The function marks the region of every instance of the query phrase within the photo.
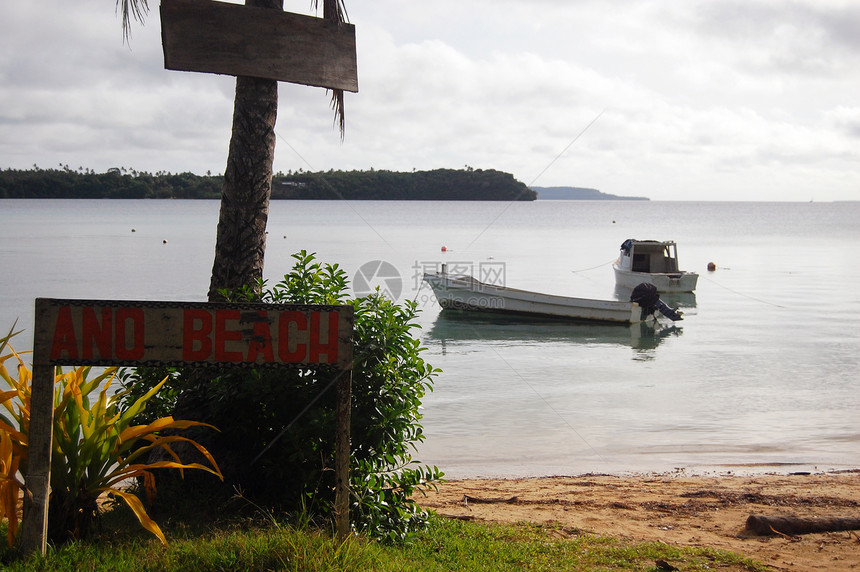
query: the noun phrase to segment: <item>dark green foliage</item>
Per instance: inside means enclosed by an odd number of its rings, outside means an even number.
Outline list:
[[[463,170],[441,169],[408,173],[387,171],[334,171],[314,173],[278,173],[273,178],[271,199],[378,200],[536,200],[536,193],[510,174],[498,171],[467,168]],[[75,170],[61,164],[60,169],[0,170],[0,198],[141,198],[214,199],[220,198],[223,176],[200,176],[190,173],[175,174],[160,172],[154,174],[117,167],[101,174],[81,167]]]
[[[359,200],[363,199],[390,200],[535,200],[537,194],[510,174],[494,170],[476,170],[469,168],[463,170],[441,169],[408,173],[387,171],[334,171],[313,173],[279,174],[273,178],[273,199],[300,199]]]
[[[235,301],[301,304],[351,304],[354,308],[354,353],[351,464],[351,518],[355,529],[386,540],[400,540],[425,523],[427,516],[410,497],[429,487],[443,475],[436,467],[421,466],[411,458],[414,446],[424,438],[418,406],[438,371],[422,360],[420,342],[412,336],[417,305],[408,301],[402,307],[379,295],[346,301],[347,282],[345,274],[337,265],[322,265],[304,251],[294,255],[297,264],[274,288],[263,287],[261,296],[249,290],[227,296]],[[225,476],[225,496],[237,489],[257,504],[291,510],[306,509],[313,515],[329,517],[334,498],[335,400],[335,374],[298,369],[278,370],[220,370],[216,372],[139,369],[122,383],[129,390],[128,401],[168,374],[172,375],[165,398],[146,412],[157,417],[172,409],[175,416],[210,423],[221,431],[216,435],[194,435],[213,453]],[[185,481],[166,487],[184,500],[196,492],[218,486],[211,478],[202,486],[199,480],[187,474]],[[160,504],[172,504],[170,499],[161,499]]]
[[[0,198],[103,198],[126,199],[161,198],[191,199],[206,198],[219,198],[223,176],[200,176],[189,173],[173,174],[160,172],[156,174],[117,168],[111,169],[102,174],[86,169],[73,170],[66,166],[60,169],[0,170]]]

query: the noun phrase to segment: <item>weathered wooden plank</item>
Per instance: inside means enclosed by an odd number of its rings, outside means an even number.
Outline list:
[[[162,0],[160,8],[162,24],[162,41],[166,69],[263,78],[354,92],[358,90],[355,26],[293,13],[207,0]]]
[[[335,499],[335,508],[336,530],[337,536],[340,541],[346,540],[350,533],[349,502],[350,498],[349,489],[349,477],[351,450],[350,446],[351,436],[352,370],[345,370],[339,375],[337,387],[337,419],[336,442],[335,471],[336,480]]]
[[[45,555],[47,546],[47,538],[50,473],[52,450],[54,382],[54,367],[48,364],[39,355],[34,355],[34,360],[31,393],[28,456],[27,472],[24,476],[27,489],[24,499],[24,517],[22,521],[20,537],[20,548],[25,555],[35,552]]]
[[[318,367],[337,369],[350,367],[352,359],[353,309],[350,305],[337,306],[262,304],[219,304],[194,302],[124,301],[37,299],[34,350],[53,365],[169,365],[173,366],[220,365],[235,367]]]

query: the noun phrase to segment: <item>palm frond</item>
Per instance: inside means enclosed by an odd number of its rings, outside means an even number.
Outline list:
[[[328,90],[331,91],[331,107],[335,112],[334,123],[337,125],[342,141],[345,134],[345,117],[344,94],[343,90],[338,89]],[[323,18],[340,24],[346,22],[348,18],[345,5],[344,0],[323,0]],[[313,7],[315,11],[319,11],[319,0],[312,0]]]
[[[149,10],[148,4],[148,0],[116,0],[116,10],[120,12],[122,18],[123,40],[125,44],[130,40],[131,32],[131,23],[132,19],[143,25],[145,17]]]
[[[344,139],[345,131],[345,119],[344,96],[343,90],[335,89],[331,91],[331,108],[335,111],[335,116],[333,121],[338,127],[341,139],[342,141]]]

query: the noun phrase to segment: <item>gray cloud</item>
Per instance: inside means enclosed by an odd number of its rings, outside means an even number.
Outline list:
[[[275,169],[416,169],[469,166],[510,171],[522,181],[544,185],[580,185],[618,194],[644,194],[656,199],[809,199],[809,188],[821,189],[818,200],[855,198],[860,162],[855,151],[860,127],[857,31],[860,9],[842,2],[697,1],[693,2],[497,1],[413,3],[383,1],[346,4],[357,31],[360,93],[346,95],[347,130],[344,142],[338,138],[324,89],[281,84]],[[223,171],[230,131],[234,79],[224,76],[164,71],[157,12],[134,31],[130,47],[122,44],[120,24],[109,2],[85,0],[73,3],[49,0],[9,5],[0,26],[0,168],[63,163],[100,169],[121,165],[139,170]],[[571,146],[573,139],[602,111],[600,118]],[[307,5],[293,1],[286,9],[303,13]],[[777,179],[780,194],[770,195]]]

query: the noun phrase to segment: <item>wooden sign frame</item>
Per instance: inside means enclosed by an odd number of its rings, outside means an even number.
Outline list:
[[[227,304],[187,302],[68,300],[38,298],[35,302],[35,316],[28,456],[28,470],[24,480],[32,502],[21,523],[21,550],[46,552],[50,477],[53,430],[54,370],[56,365],[102,365],[210,367],[293,367],[323,369],[337,372],[337,425],[335,469],[337,474],[335,516],[338,536],[343,539],[349,534],[348,501],[353,314],[353,306],[258,304]]]
[[[165,69],[263,78],[353,92],[358,91],[355,25],[282,11],[209,0],[162,0],[160,8]]]

